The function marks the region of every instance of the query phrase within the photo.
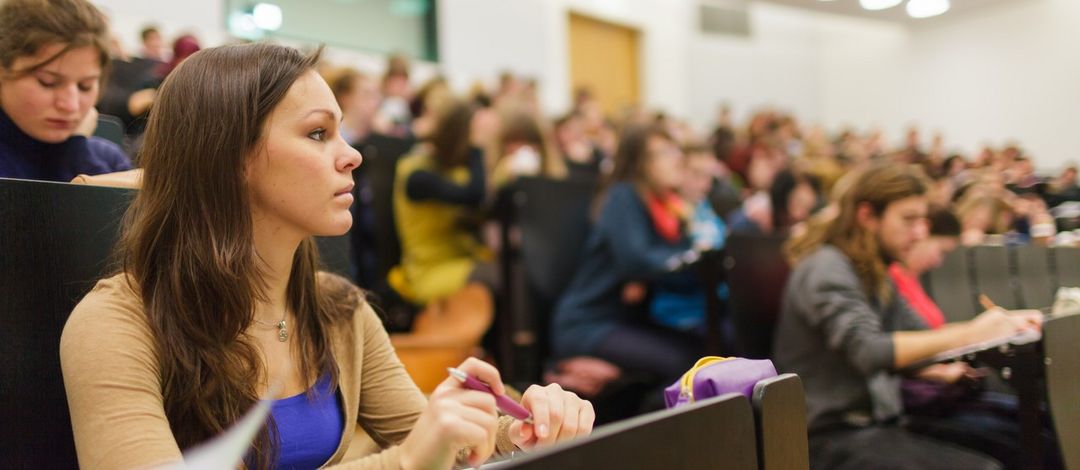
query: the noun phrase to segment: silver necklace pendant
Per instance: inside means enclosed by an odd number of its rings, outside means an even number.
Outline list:
[[[289,335],[286,329],[286,324],[285,320],[281,320],[277,325],[278,329],[278,338],[279,342],[287,342]]]

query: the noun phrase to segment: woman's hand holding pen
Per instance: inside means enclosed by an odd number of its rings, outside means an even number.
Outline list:
[[[462,383],[449,376],[435,390],[410,433],[401,446],[401,466],[402,470],[433,469],[450,469],[460,449],[470,448],[469,465],[476,466],[487,460],[494,453],[498,421],[495,398],[492,394],[465,388]],[[474,358],[469,358],[457,368],[462,371],[490,385],[494,393],[501,395],[505,393],[498,371],[491,365]]]
[[[971,321],[970,325],[973,331],[973,341],[986,341],[1000,338],[1015,334],[1025,330],[1040,331],[1042,322],[1042,314],[1037,310],[1023,310],[1007,311],[997,306],[984,295],[980,295],[979,299],[981,304],[987,310]]]
[[[533,385],[524,393],[521,404],[532,413],[532,424],[516,421],[509,427],[509,436],[512,442],[523,450],[527,450],[590,434],[592,430],[595,414],[591,403],[580,398],[576,394],[563,390],[557,383],[546,386]]]
[[[1025,317],[1012,314],[1000,308],[985,311],[969,322],[971,343],[975,343],[1000,339],[1032,328]]]

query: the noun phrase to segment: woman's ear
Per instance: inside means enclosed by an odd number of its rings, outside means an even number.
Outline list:
[[[867,230],[874,231],[876,232],[879,224],[879,218],[870,204],[866,202],[860,202],[856,207],[856,221],[859,226]]]

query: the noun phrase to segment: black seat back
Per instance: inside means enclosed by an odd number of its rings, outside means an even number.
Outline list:
[[[0,307],[0,323],[4,331],[0,349],[0,404],[0,468],[76,468],[77,464],[66,397],[59,363],[59,341],[64,324],[75,305],[105,272],[110,253],[118,237],[119,221],[133,194],[132,190],[67,184],[0,179]]]
[[[960,247],[945,256],[943,264],[938,268],[927,273],[925,283],[928,293],[938,305],[947,322],[965,321],[973,318],[981,310],[978,306],[976,292],[971,277],[969,259],[969,249],[965,247]]]
[[[801,380],[797,375],[788,373],[759,381],[754,387],[752,402],[755,414],[759,462],[761,470],[806,470],[809,466],[808,438],[806,418],[805,395]]]
[[[744,357],[755,358],[768,358],[771,354],[774,330],[779,317],[783,292],[790,270],[782,248],[786,238],[778,235],[760,235],[732,234],[726,241],[724,249],[725,257],[724,261],[725,275],[730,295],[730,313],[735,331],[734,336],[736,353]]]
[[[1052,250],[1056,274],[1057,286],[1062,287],[1080,287],[1080,248],[1070,247],[1054,247]]]
[[[504,248],[502,252],[502,267],[506,281],[507,304],[514,313],[510,334],[514,336],[512,360],[515,364],[512,369],[517,372],[515,380],[534,381],[538,379],[543,360],[548,354],[550,318],[556,302],[568,286],[579,264],[590,229],[590,209],[595,187],[592,181],[584,180],[558,180],[528,177],[520,179],[501,193],[498,205],[504,233]],[[510,233],[515,229],[520,235],[520,246],[512,246]]]
[[[1054,296],[1057,286],[1051,267],[1050,257],[1051,251],[1046,247],[1031,245],[1015,246],[1016,273],[1024,308],[1043,308],[1050,307],[1053,303]]]
[[[98,122],[94,132],[95,136],[103,138],[112,142],[123,147],[124,143],[125,131],[124,124],[118,117],[102,114],[98,118]]]
[[[1044,352],[1046,367],[1046,383],[1048,403],[1061,449],[1065,467],[1072,469],[1080,468],[1080,446],[1075,445],[1080,441],[1080,349],[1076,346],[1080,341],[1080,314],[1074,313],[1070,315],[1061,316],[1048,320],[1043,327]]]
[[[1011,270],[1010,255],[1009,249],[1003,246],[977,246],[970,248],[972,254],[975,292],[987,296],[997,305],[1006,309],[1017,309],[1022,307],[1018,286],[1013,284],[1015,278]]]
[[[397,162],[413,148],[415,140],[376,134],[372,134],[357,146],[365,161],[352,173],[356,182],[353,226],[350,233],[352,265],[356,268],[354,281],[374,295],[368,298],[383,316],[385,326],[393,332],[409,331],[419,308],[408,303],[390,287],[386,275],[401,262],[401,246],[394,211],[394,187]]]
[[[393,192],[397,161],[410,151],[415,143],[414,140],[376,134],[372,134],[358,147],[365,161],[354,172],[354,177],[357,181],[357,191],[369,191],[364,194],[358,194],[356,200],[358,206],[363,204],[371,211],[372,235],[375,247],[362,246],[357,248],[354,240],[354,251],[375,249],[376,253],[375,258],[375,280],[383,280],[389,271],[400,262],[401,248],[396,228],[393,204]],[[369,289],[374,286],[362,286]],[[360,221],[353,221],[355,226]]]
[[[588,236],[590,224],[589,212],[595,188],[591,183],[579,181],[562,181],[540,178],[523,178],[515,184],[514,200],[517,224],[521,231],[522,241],[521,249],[526,277],[537,295],[551,301],[559,297],[567,287],[580,261],[580,256]]]

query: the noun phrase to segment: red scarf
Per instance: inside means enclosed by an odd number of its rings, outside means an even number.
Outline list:
[[[687,219],[688,212],[686,202],[672,190],[662,194],[651,193],[646,198],[646,205],[655,230],[667,243],[676,244],[682,239],[683,222]]]
[[[945,323],[943,313],[934,301],[927,295],[918,278],[897,263],[893,263],[888,270],[900,296],[907,300],[909,305],[927,324],[932,329],[937,329]]]

